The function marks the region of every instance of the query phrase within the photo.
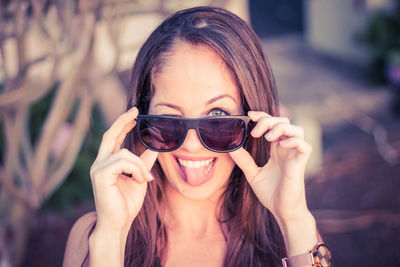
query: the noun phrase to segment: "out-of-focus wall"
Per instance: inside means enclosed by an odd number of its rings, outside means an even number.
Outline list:
[[[130,69],[140,47],[150,34],[162,21],[165,17],[164,14],[159,13],[156,8],[151,12],[136,13],[119,18],[117,22],[119,34],[120,38],[119,42],[122,48],[120,58],[117,67],[119,71],[124,71]],[[199,0],[193,1],[169,0],[165,2],[165,8],[169,13],[186,8],[202,5],[213,5],[225,8],[241,17],[241,18],[249,22],[248,0],[225,0],[221,1]],[[96,59],[102,67],[110,69],[113,65],[116,54],[111,40],[112,36],[107,28],[106,23],[99,23],[96,30],[95,55]]]
[[[365,63],[368,58],[366,51],[357,43],[357,38],[356,34],[361,31],[366,24],[369,15],[374,12],[383,8],[389,9],[392,5],[392,0],[304,0],[305,23],[305,38],[312,47],[317,50],[334,56],[341,59],[361,64]]]

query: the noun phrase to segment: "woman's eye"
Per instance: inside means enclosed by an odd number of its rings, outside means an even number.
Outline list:
[[[212,116],[222,116],[229,115],[229,113],[221,109],[212,109],[214,110],[210,111],[209,115]]]

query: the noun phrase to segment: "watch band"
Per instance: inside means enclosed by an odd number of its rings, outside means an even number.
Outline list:
[[[313,257],[311,252],[309,252],[307,253],[298,255],[287,258],[283,258],[282,261],[282,263],[283,267],[295,267],[310,266],[308,265],[314,266],[314,262]]]
[[[322,243],[318,243],[312,250],[307,253],[294,256],[287,258],[283,258],[282,261],[282,266],[285,267],[300,267],[307,266],[326,267],[330,267],[331,265],[331,255],[329,249],[326,245]]]

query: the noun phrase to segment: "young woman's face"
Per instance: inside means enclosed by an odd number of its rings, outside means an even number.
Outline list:
[[[195,46],[184,43],[178,43],[171,54],[167,56],[162,68],[157,74],[154,81],[155,93],[150,103],[149,114],[158,115],[171,115],[189,118],[196,118],[210,116],[241,115],[241,105],[239,91],[230,72],[221,58],[209,47],[200,45]],[[183,143],[176,151],[159,153],[158,160],[166,176],[168,189],[189,199],[198,200],[220,195],[226,187],[230,175],[235,164],[228,153],[218,153],[210,151],[203,146],[195,130],[190,129]]]

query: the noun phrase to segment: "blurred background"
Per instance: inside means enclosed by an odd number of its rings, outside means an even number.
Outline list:
[[[400,237],[400,0],[198,0],[194,1],[174,0],[25,0],[0,0],[0,266],[61,266],[68,231],[76,219],[94,208],[89,170],[94,159],[103,133],[118,115],[124,111],[129,72],[139,48],[150,33],[164,18],[177,10],[197,5],[212,5],[227,8],[250,23],[262,40],[276,79],[281,105],[281,113],[305,129],[307,141],[313,145],[313,153],[307,169],[306,188],[309,207],[316,218],[320,232],[332,251],[335,266],[400,266],[398,243]]]

